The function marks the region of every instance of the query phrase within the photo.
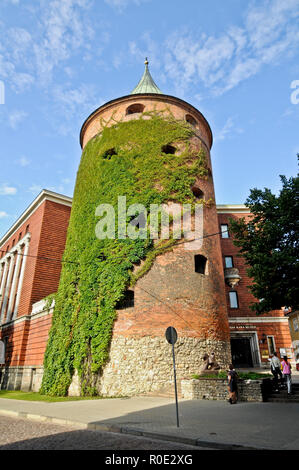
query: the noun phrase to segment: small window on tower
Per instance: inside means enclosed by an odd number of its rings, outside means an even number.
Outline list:
[[[141,104],[131,104],[126,110],[126,115],[129,115],[137,113],[142,113],[144,110],[145,106]]]
[[[196,255],[194,256],[195,266],[195,272],[198,273],[206,275],[206,270],[207,258],[202,255]]]
[[[191,115],[187,114],[185,117],[186,121],[187,122],[193,126],[195,127],[197,126],[197,122]]]
[[[170,145],[166,145],[164,146],[163,146],[161,150],[162,150],[163,153],[170,154],[175,154],[176,150],[176,148],[174,146]]]
[[[117,306],[116,304],[116,309],[120,310],[132,307],[134,307],[134,291],[132,290],[127,290],[122,300],[118,302]]]
[[[191,188],[191,190],[194,196],[198,199],[202,199],[204,198],[204,194],[202,190],[196,185],[193,185]]]
[[[107,150],[103,153],[102,157],[103,159],[110,160],[113,155],[117,155],[117,153],[115,149],[116,148],[112,148]]]

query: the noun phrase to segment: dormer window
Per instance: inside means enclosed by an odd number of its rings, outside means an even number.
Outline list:
[[[131,104],[126,110],[126,115],[129,115],[138,113],[142,113],[144,110],[145,106],[141,104]]]

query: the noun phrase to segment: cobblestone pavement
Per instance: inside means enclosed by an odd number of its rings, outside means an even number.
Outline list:
[[[104,432],[85,430],[79,430],[73,427],[64,426],[38,422],[20,418],[13,418],[4,416],[0,416],[0,450],[189,450],[198,450],[201,448],[182,444],[164,441],[158,441],[136,436]]]

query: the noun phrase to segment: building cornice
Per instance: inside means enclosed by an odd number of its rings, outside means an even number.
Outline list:
[[[129,101],[135,101],[138,99],[145,99],[161,101],[183,105],[189,112],[194,113],[204,122],[207,128],[209,135],[210,144],[210,148],[212,147],[213,139],[212,131],[208,122],[201,112],[196,108],[187,102],[179,98],[170,95],[151,93],[145,93],[141,94],[132,94],[121,97],[111,100],[97,108],[94,112],[90,114],[84,122],[81,128],[80,135],[80,144],[83,148],[83,138],[86,127],[93,118],[104,110],[108,109],[118,103]]]
[[[7,241],[21,225],[23,225],[26,221],[32,214],[41,204],[47,200],[70,207],[72,206],[72,198],[67,196],[44,189],[39,194],[29,206],[21,215],[5,234],[0,240],[0,247],[4,245]]]
[[[246,206],[243,204],[217,204],[216,206],[218,215],[219,214],[230,214],[237,213],[246,214],[250,214],[250,209]]]
[[[234,324],[234,323],[241,324],[264,323],[278,323],[276,322],[283,323],[288,322],[288,319],[284,317],[235,317],[233,318],[229,318],[229,323]]]
[[[34,200],[15,222],[0,240],[0,247],[4,245],[7,241],[19,227],[25,223],[26,221],[39,206],[46,200],[50,201],[70,207],[72,206],[72,197],[67,196],[44,189],[39,194]],[[248,207],[242,204],[217,204],[216,206],[218,214],[230,214],[237,213],[250,214],[250,211]]]

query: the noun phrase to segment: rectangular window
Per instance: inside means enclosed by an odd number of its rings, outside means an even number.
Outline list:
[[[221,224],[221,237],[224,238],[229,238],[228,225],[226,224]]]
[[[225,256],[225,268],[233,268],[233,257],[231,256]]]
[[[295,332],[299,331],[298,319],[296,318],[294,318],[293,321],[293,327]]]
[[[268,348],[269,354],[272,355],[273,355],[275,351],[275,347],[274,336],[267,336]]]
[[[205,274],[206,270],[206,266],[207,260],[204,256],[200,255],[196,255],[194,256],[195,264],[195,272],[202,274]]]
[[[134,291],[130,290],[126,290],[123,299],[117,303],[116,308],[117,309],[121,310],[123,309],[130,308],[134,307]]]
[[[238,297],[237,292],[233,291],[231,291],[230,293],[229,291],[230,307],[231,308],[239,308],[238,299]]]

